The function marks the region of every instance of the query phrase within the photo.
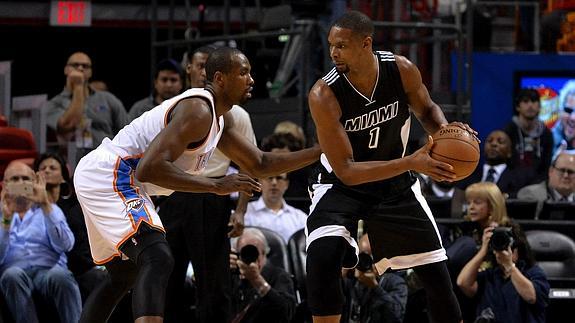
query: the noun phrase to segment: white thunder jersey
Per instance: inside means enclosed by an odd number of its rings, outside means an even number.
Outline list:
[[[186,91],[180,95],[166,101],[133,121],[122,129],[112,140],[105,138],[99,147],[81,159],[75,171],[74,182],[77,194],[85,217],[92,254],[95,262],[99,264],[106,263],[114,257],[122,255],[117,248],[135,233],[142,222],[147,222],[151,227],[164,231],[161,222],[148,195],[163,195],[172,194],[172,190],[148,183],[139,183],[135,177],[136,167],[152,141],[168,124],[171,110],[182,100],[193,97],[199,97],[205,99],[212,109],[212,119],[209,133],[198,146],[187,150],[174,162],[175,166],[188,173],[193,175],[202,173],[220,138],[224,127],[223,117],[217,118],[212,94],[204,89],[194,88]]]

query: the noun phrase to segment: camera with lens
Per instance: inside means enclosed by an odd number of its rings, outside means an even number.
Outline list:
[[[508,247],[513,246],[514,240],[512,231],[512,227],[497,227],[493,229],[493,234],[490,240],[489,245],[492,250],[499,251],[507,250]]]
[[[256,262],[259,256],[259,251],[257,247],[253,245],[249,244],[241,248],[239,255],[240,260],[245,264],[249,264],[253,262]]]
[[[372,270],[373,263],[373,259],[371,255],[367,253],[364,252],[360,252],[358,256],[358,263],[356,267],[356,269],[357,269],[362,272],[366,272]]]

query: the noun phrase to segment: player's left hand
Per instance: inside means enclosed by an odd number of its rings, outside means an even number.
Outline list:
[[[244,220],[245,212],[238,211],[234,211],[231,215],[229,220],[228,227],[230,229],[228,233],[228,237],[230,238],[234,237],[238,237],[242,235],[245,226],[244,224]]]

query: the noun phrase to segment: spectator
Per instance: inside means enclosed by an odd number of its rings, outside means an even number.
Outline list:
[[[48,197],[51,203],[55,203],[60,207],[73,234],[75,239],[74,247],[67,253],[68,261],[68,267],[73,274],[79,286],[82,300],[86,300],[92,290],[102,282],[107,277],[107,273],[104,269],[104,267],[96,266],[93,261],[91,256],[86,227],[83,213],[74,193],[73,187],[66,164],[60,155],[47,153],[40,156],[34,163],[34,170],[40,173],[45,178]]]
[[[170,323],[183,321],[183,313],[185,306],[185,285],[187,270],[191,260],[196,284],[196,314],[199,321],[205,323],[229,321],[231,313],[231,282],[229,272],[229,258],[230,246],[229,237],[241,235],[244,224],[244,217],[249,199],[247,195],[241,193],[234,212],[230,215],[233,206],[230,197],[209,193],[174,192],[163,202],[159,202],[159,214],[166,229],[166,237],[175,261],[174,268],[170,276],[167,289],[165,321]],[[208,57],[216,48],[212,46],[204,46],[199,48],[190,55],[186,69],[187,77],[191,87],[202,88],[206,85],[205,63]],[[233,117],[233,122],[226,118],[226,128],[231,126],[244,137],[256,144],[255,136],[249,115],[241,106],[235,104],[227,114]],[[216,148],[202,175],[207,177],[218,178],[227,174],[231,160]]]
[[[286,174],[260,179],[262,191],[261,197],[257,200],[249,203],[247,209],[245,217],[245,224],[249,226],[259,226],[279,233],[286,244],[290,237],[297,231],[305,227],[307,214],[302,211],[287,204],[284,198],[284,194],[289,186],[289,180]]]
[[[538,179],[545,179],[546,172],[549,167],[553,150],[553,137],[550,131],[546,126],[539,118],[539,113],[541,108],[538,90],[525,88],[520,90],[515,99],[514,116],[511,122],[507,124],[504,130],[508,135],[511,140],[512,148],[512,166],[516,168],[529,168],[534,171]]]
[[[478,252],[465,266],[457,278],[457,284],[467,297],[476,297],[478,301],[476,312],[478,322],[491,322],[528,323],[545,322],[545,308],[548,304],[549,284],[543,270],[536,265],[527,240],[519,225],[510,225],[512,239],[505,238],[504,243],[490,244],[491,239],[495,243],[494,232],[495,225],[491,225],[483,230],[482,245]],[[495,259],[485,268],[484,260],[489,254],[493,254]]]
[[[303,141],[291,132],[287,132],[279,131],[262,139],[261,147],[263,151],[273,151],[284,152],[297,151],[303,149],[305,146]],[[287,199],[305,199],[306,202],[309,201],[308,180],[313,166],[309,166],[295,171],[288,174],[290,184],[284,195]],[[288,125],[292,124],[297,127],[298,126],[290,122],[284,123]]]
[[[543,208],[544,202],[553,202],[558,201],[575,202],[575,150],[567,150],[559,153],[552,163],[548,171],[548,179],[539,183],[527,186],[521,189],[518,193],[518,199],[538,201],[536,219]]]
[[[535,176],[533,171],[529,169],[524,169],[514,168],[511,162],[512,152],[511,142],[509,137],[503,130],[495,130],[488,135],[483,148],[483,152],[485,160],[482,166],[481,163],[472,174],[467,178],[458,183],[457,186],[462,189],[466,189],[470,184],[484,181],[488,181],[496,183],[500,190],[509,198],[515,198],[518,190],[527,185],[531,184]]]
[[[29,166],[20,162],[11,162],[4,173],[5,188],[1,194],[2,227],[0,231],[0,289],[16,323],[38,322],[32,295],[37,293],[49,303],[55,303],[61,322],[78,322],[82,306],[78,285],[67,268],[67,260],[65,252],[70,250],[74,243],[74,237],[59,207],[49,201],[46,185],[42,175],[36,175]]]
[[[121,101],[109,92],[94,90],[88,86],[92,73],[92,62],[89,56],[82,52],[76,52],[69,57],[64,70],[66,77],[66,83],[63,91],[48,101],[46,109],[48,127],[58,135],[59,141],[66,141],[74,140],[76,144],[76,160],[78,160],[101,143],[102,139],[106,137],[113,137],[129,120],[125,109]]]
[[[89,86],[92,90],[97,91],[108,91],[109,93],[109,89],[108,86],[106,82],[102,80],[96,80],[92,79],[89,83]]]
[[[300,150],[301,149],[303,149],[306,145],[306,139],[305,134],[302,128],[302,127],[291,121],[286,120],[278,123],[275,128],[274,131],[275,134],[280,133],[288,133],[294,136],[294,138],[298,141],[301,146]]]
[[[367,234],[364,234],[359,241],[360,258],[369,260],[364,263],[360,260],[360,263],[353,269],[343,269],[344,287],[344,294],[346,294],[346,303],[344,311],[342,315],[342,322],[359,323],[359,322],[384,323],[399,323],[403,322],[407,302],[408,290],[406,282],[404,278],[398,274],[394,273],[385,273],[378,277],[377,272],[373,266],[373,262],[371,254],[371,249]]]
[[[465,217],[466,222],[462,225],[460,234],[446,250],[449,260],[448,267],[454,280],[465,265],[476,253],[481,244],[483,231],[490,226],[506,226],[510,224],[510,220],[507,214],[505,203],[505,199],[502,193],[494,183],[488,182],[481,182],[470,185],[465,191],[465,195],[468,205],[467,215]]]
[[[562,112],[560,113],[559,122],[556,123],[552,130],[555,145],[554,154],[555,154],[561,149],[575,149],[575,81],[570,81],[567,86],[568,89],[564,95],[560,98],[560,102],[562,105]]]
[[[230,268],[235,271],[239,270],[239,275],[234,275],[234,291],[233,304],[235,316],[232,322],[252,323],[261,322],[290,322],[294,312],[296,303],[293,282],[289,274],[282,269],[274,266],[266,260],[269,252],[268,243],[263,233],[255,228],[246,228],[241,236],[237,240],[235,249],[242,255],[248,254],[248,249],[257,247],[257,259],[250,263],[245,263],[246,257],[239,259],[235,253],[230,253]]]
[[[154,79],[154,89],[151,95],[143,99],[138,101],[130,108],[129,113],[130,121],[138,117],[145,112],[160,104],[164,101],[177,95],[183,90],[183,71],[179,63],[171,59],[164,59],[157,64]]]

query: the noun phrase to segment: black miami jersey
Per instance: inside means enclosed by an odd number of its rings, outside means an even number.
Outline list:
[[[339,120],[346,132],[353,150],[353,157],[356,162],[399,159],[405,155],[409,135],[411,118],[408,103],[397,64],[393,53],[384,51],[374,51],[379,63],[376,84],[371,95],[367,97],[356,89],[347,78],[345,74],[339,72],[334,68],[322,78],[328,85],[335,95],[340,106],[342,114]],[[406,172],[390,179],[353,186],[344,187],[357,192],[376,196],[381,198],[385,195],[391,198],[395,195],[409,189],[414,180],[410,173]],[[319,184],[331,184],[345,186],[335,175],[325,155],[322,154],[320,166],[312,181]]]

